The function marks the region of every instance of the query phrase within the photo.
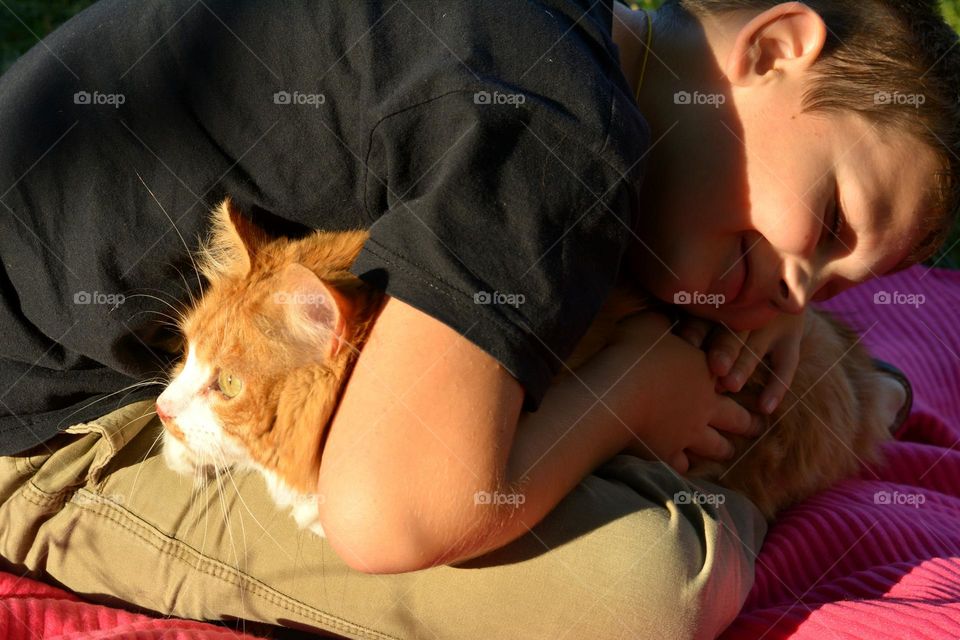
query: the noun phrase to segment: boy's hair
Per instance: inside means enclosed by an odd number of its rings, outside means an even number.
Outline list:
[[[935,192],[935,209],[927,214],[921,222],[924,238],[897,269],[931,258],[950,236],[952,225],[960,219],[960,50],[957,33],[941,18],[936,2],[931,0],[805,0],[805,4],[820,15],[827,27],[827,38],[823,52],[813,67],[814,75],[804,97],[805,111],[855,112],[884,129],[905,131],[934,149],[940,158],[942,169],[933,178],[931,187]],[[782,3],[778,0],[669,0],[667,6],[696,17],[739,10],[763,11]]]

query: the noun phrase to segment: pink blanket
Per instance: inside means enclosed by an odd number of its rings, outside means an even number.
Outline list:
[[[791,639],[796,640],[905,640],[960,638],[960,334],[955,313],[960,306],[960,273],[916,268],[857,288],[825,305],[860,329],[873,353],[901,367],[912,380],[915,391],[914,411],[902,440],[887,447],[887,466],[846,482],[787,512],[771,530],[757,562],[757,582],[741,614],[723,636],[723,640]],[[57,637],[72,640],[133,638],[140,640],[249,639],[253,637],[202,623],[148,617],[86,603],[58,589],[0,572],[0,638],[14,640]]]
[[[960,307],[960,272],[916,268],[857,288],[823,305],[860,330],[871,352],[901,368],[911,380],[915,393],[914,410],[899,441],[888,445],[886,465],[813,498],[785,514],[771,530],[757,561],[757,581],[742,613],[724,635],[723,640],[832,640],[907,640],[960,638],[960,331],[957,312]]]
[[[0,637],[4,640],[37,640],[54,638],[63,640],[257,640],[251,636],[209,624],[165,618],[156,619],[118,609],[85,603],[75,596],[54,587],[6,573],[0,573]]]

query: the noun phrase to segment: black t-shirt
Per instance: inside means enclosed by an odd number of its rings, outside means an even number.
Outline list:
[[[613,0],[302,1],[230,0],[103,0],[64,25],[15,64],[0,82],[0,454],[15,453],[132,401],[157,395],[162,387],[150,384],[173,357],[159,348],[166,321],[201,288],[190,258],[207,230],[209,210],[226,195],[272,233],[297,236],[314,229],[370,228],[371,235],[352,272],[454,328],[501,362],[526,388],[525,409],[535,410],[554,375],[610,291],[638,213],[637,195],[650,134],[621,72],[611,35]]]

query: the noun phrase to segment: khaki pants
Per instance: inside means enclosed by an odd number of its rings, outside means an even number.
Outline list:
[[[259,476],[238,473],[195,491],[191,480],[169,471],[158,452],[161,427],[148,400],[121,408],[97,421],[76,426],[20,456],[0,457],[0,555],[5,569],[52,580],[94,601],[110,604],[127,603],[165,615],[208,620],[242,619],[335,633],[349,638],[446,639],[714,638],[735,618],[753,581],[753,560],[767,528],[760,514],[747,499],[707,483],[690,484],[660,465],[621,455],[608,462],[585,480],[527,535],[501,549],[458,567],[444,566],[398,575],[368,575],[347,568],[324,540],[298,530],[291,517],[274,507]]]

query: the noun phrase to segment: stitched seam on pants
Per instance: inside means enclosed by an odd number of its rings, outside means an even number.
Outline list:
[[[32,456],[25,455],[21,458],[18,466],[21,466],[23,471],[30,473],[34,473],[39,470],[39,467],[35,466],[31,460]]]
[[[57,506],[58,508],[62,507],[66,500],[66,489],[60,492],[52,494],[45,492],[33,485],[31,481],[22,488],[20,495],[28,502],[37,506],[42,507]]]
[[[184,542],[163,534],[128,511],[113,504],[97,503],[81,505],[70,501],[69,505],[100,516],[164,554],[183,562],[198,558],[206,567],[190,564],[191,568],[223,581],[235,587],[243,587],[253,594],[292,613],[300,614],[322,625],[328,625],[334,630],[352,633],[379,640],[401,640],[393,636],[335,617],[304,604],[261,583],[253,577],[208,556],[203,555]]]

